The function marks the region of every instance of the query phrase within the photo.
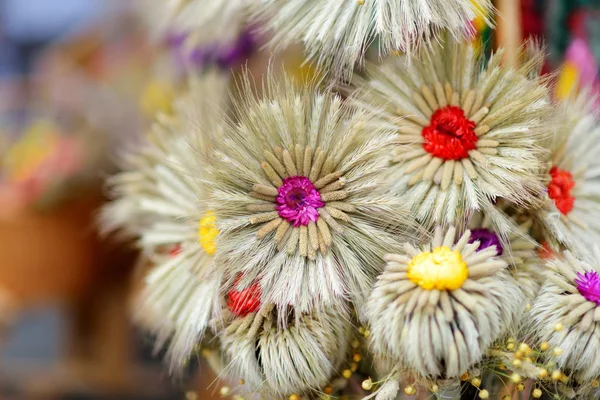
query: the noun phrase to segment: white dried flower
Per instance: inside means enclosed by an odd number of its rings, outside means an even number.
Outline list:
[[[219,297],[220,276],[211,270],[217,233],[214,214],[207,208],[204,199],[206,192],[201,179],[196,178],[206,167],[200,162],[209,160],[210,144],[219,131],[217,124],[219,114],[214,111],[212,102],[221,102],[226,80],[209,74],[201,81],[192,81],[189,94],[174,106],[175,116],[160,116],[142,149],[128,156],[129,169],[118,174],[109,181],[117,197],[103,210],[102,219],[108,228],[128,228],[132,226],[145,260],[152,265],[145,279],[145,284],[135,303],[135,319],[147,329],[156,335],[158,348],[170,340],[168,355],[173,372],[181,367],[202,337],[215,311],[213,305]],[[196,125],[200,120],[204,131],[198,134]]]
[[[589,253],[589,249],[592,245],[600,243],[600,221],[597,217],[600,213],[600,160],[598,156],[600,149],[600,118],[593,109],[597,103],[596,98],[585,93],[567,100],[559,107],[561,122],[565,128],[558,131],[551,144],[552,155],[549,173],[546,201],[544,207],[535,214],[544,229],[545,237],[556,249],[559,243],[579,253]]]
[[[489,215],[479,212],[474,215],[468,225],[472,235],[470,241],[477,241],[481,242],[480,249],[495,245],[498,251],[498,256],[505,260],[510,267],[509,272],[515,281],[517,286],[523,291],[525,301],[521,304],[523,311],[527,303],[537,295],[542,281],[542,267],[540,258],[537,253],[538,243],[529,235],[534,221],[530,218],[524,218],[519,215],[513,216],[516,226],[508,235],[506,241],[502,241],[500,235],[496,232]],[[501,210],[513,213],[505,206],[499,206]]]
[[[268,78],[263,98],[255,96],[249,82],[244,83],[239,99],[234,102],[239,123],[230,123],[218,142],[207,182],[211,189],[211,208],[216,214],[219,234],[217,263],[230,281],[243,275],[242,283],[245,287],[251,282],[261,282],[264,303],[273,303],[282,309],[292,305],[297,312],[312,311],[315,306],[341,304],[349,299],[360,304],[368,293],[374,278],[383,266],[382,255],[395,247],[396,237],[410,235],[407,213],[398,198],[390,194],[384,184],[388,169],[388,160],[385,155],[395,139],[395,134],[381,129],[366,129],[367,114],[351,110],[340,97],[327,93],[321,93],[312,85],[299,87],[286,80],[282,85]]]
[[[579,260],[569,251],[564,252],[562,257],[558,257],[548,261],[547,265],[550,269],[547,274],[547,278],[527,317],[531,326],[540,342],[548,342],[552,348],[558,348],[563,351],[556,359],[557,366],[563,371],[573,375],[580,383],[597,378],[600,374],[600,361],[598,354],[600,346],[600,269],[598,262],[600,255],[599,248],[594,248],[592,263]],[[556,329],[558,323],[567,328]]]
[[[350,323],[346,314],[337,309],[326,309],[319,312],[300,314],[285,310],[285,316],[277,316],[275,306],[266,304],[255,312],[239,316],[231,315],[219,337],[221,341],[223,354],[228,366],[223,372],[225,376],[234,379],[242,378],[246,383],[239,389],[249,393],[257,393],[266,398],[286,398],[292,394],[315,394],[323,388],[337,372],[347,355],[347,350],[350,339]],[[282,319],[287,320],[283,325],[279,323]]]
[[[489,23],[487,16],[491,13],[492,3],[488,0],[481,0],[476,3],[470,0],[368,0],[364,1],[342,0],[258,0],[254,5],[259,16],[263,16],[268,26],[273,32],[272,44],[278,48],[287,47],[290,43],[301,41],[305,43],[309,58],[316,61],[324,71],[330,71],[336,76],[350,77],[356,64],[361,62],[367,48],[377,39],[380,55],[385,56],[395,51],[412,51],[422,42],[429,44],[435,41],[441,30],[449,30],[453,36],[461,40],[470,36],[472,29],[470,22],[477,16],[481,16]]]
[[[191,45],[198,45],[220,43],[228,43],[234,40],[247,22],[246,16],[247,12],[248,0],[169,0],[165,1],[145,0],[137,0],[138,8],[154,32],[161,34],[177,32],[190,34],[189,41]]]
[[[445,233],[440,227],[436,229],[434,240],[419,250],[406,242],[403,253],[386,255],[388,265],[378,280],[366,306],[366,314],[371,327],[371,345],[376,355],[386,357],[397,363],[399,368],[409,367],[426,377],[455,378],[481,360],[487,347],[505,330],[522,306],[523,294],[507,270],[508,264],[498,255],[496,245],[481,249],[478,241],[471,243],[471,232],[467,231],[455,242],[455,228],[450,227]]]
[[[547,88],[539,78],[531,74],[539,64],[538,58],[533,58],[515,71],[501,65],[502,52],[496,53],[485,65],[476,55],[472,44],[447,40],[419,53],[408,68],[402,58],[393,59],[381,66],[371,65],[366,70],[366,78],[355,80],[359,89],[355,95],[358,106],[379,113],[372,126],[396,130],[400,146],[395,149],[394,161],[397,165],[397,173],[391,177],[396,181],[395,189],[406,204],[411,204],[415,217],[426,225],[441,224],[458,224],[478,209],[490,215],[496,228],[503,237],[514,225],[493,207],[496,199],[505,199],[521,207],[539,203],[544,191],[544,183],[541,171],[547,158],[547,152],[539,143],[551,133],[548,127],[552,107]]]

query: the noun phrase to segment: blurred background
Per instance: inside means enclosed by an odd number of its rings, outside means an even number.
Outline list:
[[[150,123],[156,111],[169,107],[173,91],[183,75],[180,61],[172,51],[177,38],[157,38],[146,16],[145,3],[132,0],[0,0],[0,399],[207,399],[218,396],[219,389],[206,369],[192,361],[183,377],[172,377],[151,345],[152,339],[135,330],[130,323],[130,304],[139,286],[133,246],[99,235],[95,226],[97,210],[104,200],[103,179],[118,170],[118,161],[123,149],[134,146]],[[591,0],[497,0],[500,15],[496,36],[478,20],[473,22],[484,51],[489,51],[499,42],[514,55],[523,38],[534,37],[545,39],[550,54],[545,70],[552,71],[563,65],[557,76],[556,97],[566,96],[574,87],[586,86],[598,91],[598,61],[600,53],[600,2]],[[287,57],[301,61],[301,51],[292,51]]]

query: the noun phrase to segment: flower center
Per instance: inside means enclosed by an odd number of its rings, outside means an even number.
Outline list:
[[[459,160],[468,157],[468,152],[476,148],[476,143],[478,138],[474,130],[476,124],[472,121],[466,118],[464,111],[459,107],[453,106],[446,106],[435,111],[431,117],[429,125],[422,130],[422,135],[426,141],[423,145],[425,150],[434,156],[446,160]]]
[[[200,219],[198,232],[199,242],[204,251],[209,255],[213,255],[216,250],[216,239],[220,231],[216,227],[216,218],[215,214],[211,211],[207,211],[204,216],[204,217]]]
[[[575,199],[572,195],[572,189],[574,188],[575,184],[571,173],[567,171],[559,169],[559,168],[555,166],[550,169],[551,182],[548,186],[548,195],[554,202],[558,210],[564,215],[570,213],[574,206]]]
[[[492,246],[495,246],[496,248],[497,255],[502,255],[503,251],[503,248],[497,235],[493,232],[489,230],[484,228],[476,229],[471,231],[471,236],[468,242],[471,243],[478,241],[481,243],[477,251],[480,251]]]
[[[317,209],[323,207],[324,203],[319,192],[308,178],[303,176],[293,176],[284,179],[282,185],[277,189],[278,193],[276,200],[277,204],[276,208],[280,217],[285,219],[295,227],[308,225],[311,221],[316,222],[320,216]]]
[[[437,289],[438,290],[454,290],[460,288],[468,276],[468,269],[466,264],[463,260],[460,252],[455,250],[453,251],[444,246],[434,249],[433,252],[425,252],[413,257],[408,266],[407,276],[409,280],[427,290]]]
[[[240,291],[233,289],[227,295],[227,305],[229,310],[235,315],[239,317],[244,317],[250,313],[256,312],[260,307],[261,289],[259,284],[256,283]],[[234,285],[234,287],[236,286],[239,280],[239,278]]]
[[[578,290],[580,294],[590,302],[594,302],[600,307],[600,277],[597,272],[593,271],[589,271],[584,274],[578,272],[575,281]]]

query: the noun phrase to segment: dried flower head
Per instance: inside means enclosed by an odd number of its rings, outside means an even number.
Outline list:
[[[471,232],[467,231],[455,242],[455,228],[451,227],[445,232],[440,228],[436,229],[434,240],[418,250],[410,244],[405,244],[403,253],[385,255],[388,263],[384,272],[380,275],[366,306],[366,314],[371,327],[371,345],[376,354],[389,358],[400,367],[409,367],[426,377],[455,378],[480,361],[486,349],[508,326],[522,306],[523,295],[514,279],[510,275],[507,262],[498,255],[498,248],[494,245],[482,248],[479,241],[471,242]]]
[[[236,381],[241,378],[245,383],[239,389],[249,393],[259,394],[267,398],[286,398],[293,394],[315,394],[323,388],[338,371],[342,362],[346,359],[350,336],[350,325],[347,315],[336,309],[327,309],[322,311],[302,314],[286,311],[284,317],[286,321],[283,325],[278,322],[282,320],[273,305],[266,304],[253,312],[240,316],[224,311],[227,321],[220,335],[223,354],[228,367],[222,371],[223,375]]]
[[[555,248],[561,244],[580,253],[588,253],[591,246],[600,242],[600,223],[596,217],[600,212],[600,176],[598,172],[600,161],[598,154],[600,147],[600,119],[593,109],[596,99],[584,93],[576,97],[566,100],[559,108],[562,125],[551,143],[552,159],[547,171],[548,175],[547,194],[544,207],[536,213],[538,220],[545,229],[545,237]]]
[[[480,0],[476,3],[470,0],[427,0],[423,1],[401,0],[371,0],[367,1],[341,0],[259,0],[255,6],[259,15],[266,16],[267,26],[273,30],[272,43],[277,47],[283,47],[300,40],[306,44],[309,58],[316,61],[326,71],[332,71],[335,76],[350,77],[356,64],[361,62],[367,48],[377,39],[380,55],[385,56],[395,51],[412,51],[422,42],[429,44],[435,41],[440,31],[447,29],[453,36],[462,40],[470,36],[474,30],[469,22],[479,15],[486,23],[490,23],[488,17],[491,12],[492,4],[490,0]]]
[[[563,252],[563,257],[555,258],[547,262],[548,272],[540,293],[535,300],[527,317],[540,342],[548,342],[552,348],[558,348],[563,351],[556,356],[556,362],[561,371],[570,372],[581,384],[600,376],[600,361],[597,356],[600,349],[600,309],[598,300],[600,299],[600,269],[598,265],[600,250],[595,246],[593,253],[592,263],[577,259],[570,251]],[[568,329],[556,329],[557,326],[568,326]]]
[[[543,177],[540,172],[548,155],[539,142],[549,134],[546,119],[552,110],[547,88],[533,72],[541,61],[540,53],[516,70],[500,65],[502,52],[495,53],[486,65],[476,55],[472,44],[447,40],[417,54],[408,67],[402,58],[392,59],[380,66],[368,65],[365,78],[357,78],[356,102],[359,107],[379,113],[374,126],[393,128],[398,134],[399,147],[395,148],[394,161],[397,165],[397,174],[392,176],[396,182],[395,189],[405,203],[412,205],[414,215],[425,224],[454,224],[478,210],[488,213],[503,237],[512,227],[502,214],[494,210],[494,201],[504,198],[521,207],[539,203],[544,191]]]
[[[274,303],[283,309],[292,305],[298,312],[311,311],[315,305],[340,304],[349,299],[360,303],[368,292],[372,281],[382,265],[383,254],[393,248],[396,236],[408,236],[406,211],[397,198],[386,191],[385,178],[388,168],[387,152],[396,135],[383,129],[366,130],[367,114],[350,109],[340,97],[327,93],[319,93],[312,84],[300,87],[288,81],[280,85],[269,77],[263,97],[257,97],[246,78],[239,98],[234,101],[238,122],[229,124],[218,142],[207,182],[211,188],[211,209],[215,212],[219,231],[217,263],[231,281],[242,275],[242,283],[259,282],[262,289],[264,303]]]
[[[201,81],[190,81],[190,91],[181,102],[175,104],[175,115],[159,117],[141,150],[129,156],[129,168],[113,177],[109,182],[116,191],[116,197],[103,212],[103,220],[109,228],[134,226],[138,245],[143,251],[144,262],[149,262],[151,267],[145,278],[145,284],[136,302],[135,319],[157,336],[157,347],[161,347],[166,341],[170,341],[168,352],[172,370],[180,368],[203,335],[214,312],[213,304],[218,300],[220,276],[211,272],[217,233],[214,214],[205,204],[206,191],[202,181],[196,177],[206,168],[201,161],[208,161],[212,133],[218,136],[219,128],[216,123],[219,119],[212,108],[214,102],[220,102],[225,87],[223,79],[209,74]],[[198,134],[195,124],[201,120],[204,131]]]
[[[502,241],[493,224],[490,216],[478,211],[470,221],[468,225],[471,231],[471,236],[469,243],[480,241],[479,251],[492,246],[496,247],[498,256],[505,260],[510,267],[509,272],[516,284],[523,292],[525,301],[521,304],[523,312],[526,303],[532,300],[538,293],[542,279],[542,268],[541,261],[537,253],[538,244],[530,235],[533,224],[532,218],[523,218],[519,215],[511,216],[515,222],[515,226],[507,236],[506,241]],[[497,208],[508,213],[512,212],[503,204],[497,204]]]
[[[187,39],[190,45],[196,45],[220,43],[230,43],[235,40],[243,28],[247,20],[246,16],[248,0],[172,0],[157,2],[153,0],[137,0],[138,8],[152,29],[158,34],[173,33],[173,32],[190,34]]]

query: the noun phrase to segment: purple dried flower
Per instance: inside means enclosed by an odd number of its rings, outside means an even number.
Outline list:
[[[303,176],[293,176],[284,179],[282,186],[277,189],[279,194],[276,199],[278,204],[276,207],[280,216],[297,227],[301,225],[306,226],[310,221],[315,222],[318,220],[319,216],[317,209],[323,207],[324,203],[321,199],[320,194],[309,179]]]
[[[589,301],[594,302],[600,306],[600,277],[596,271],[590,271],[583,274],[578,272],[575,281],[578,290],[581,295]]]
[[[476,241],[480,241],[480,246],[477,251],[480,251],[487,248],[492,246],[496,246],[498,256],[503,254],[503,248],[497,235],[493,232],[489,230],[484,228],[474,229],[471,232],[471,236],[468,243],[472,243]]]
[[[235,42],[230,45],[220,49],[216,61],[220,68],[225,69],[229,69],[239,65],[249,58],[250,55],[254,52],[256,45],[256,39],[254,35],[251,31],[247,30],[247,31],[242,32]]]

